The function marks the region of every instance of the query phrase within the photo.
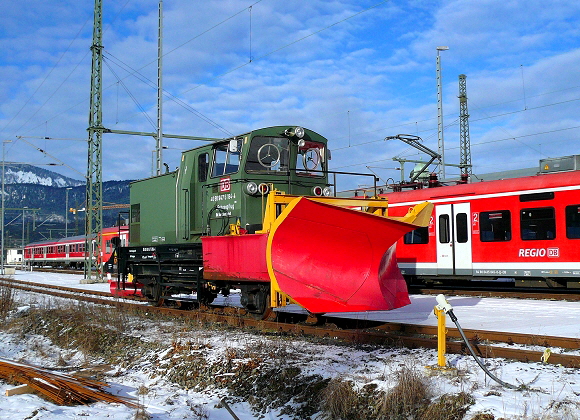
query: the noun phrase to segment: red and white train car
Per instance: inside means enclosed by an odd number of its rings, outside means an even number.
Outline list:
[[[397,261],[402,272],[412,283],[451,280],[480,280],[513,279],[518,286],[560,286],[574,288],[580,288],[580,171],[540,174],[528,177],[454,185],[397,192],[387,194],[389,202],[389,216],[403,216],[412,205],[428,200],[435,205],[429,228],[421,228],[407,234],[397,244]]]
[[[26,245],[24,249],[24,261],[27,265],[36,266],[68,267],[75,268],[79,268],[83,267],[85,258],[85,235],[64,238],[33,243]],[[124,226],[122,227],[112,227],[103,229],[102,234],[102,248],[99,254],[101,262],[106,262],[110,257],[114,248],[114,238],[119,238],[123,247],[128,243],[128,228]]]

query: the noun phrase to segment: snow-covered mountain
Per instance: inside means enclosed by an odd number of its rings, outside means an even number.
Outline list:
[[[52,171],[26,164],[18,164],[7,162],[5,162],[5,184],[33,184],[56,187],[70,187],[82,185],[85,182],[64,176]]]
[[[66,230],[71,235],[84,232],[84,210],[75,215],[67,210],[85,208],[85,182],[64,176],[52,171],[25,164],[16,164],[7,162],[5,166],[5,199],[6,241],[7,247],[14,247],[21,246],[23,235],[26,243],[52,238],[63,237]],[[103,201],[107,204],[124,204],[129,203],[129,181],[105,181],[103,185]],[[103,211],[103,226],[113,226],[116,222],[120,209]],[[68,216],[68,229],[64,228]],[[0,182],[1,180],[1,164],[0,166]]]

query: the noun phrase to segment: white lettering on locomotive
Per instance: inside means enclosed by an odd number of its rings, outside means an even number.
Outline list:
[[[214,195],[210,197],[210,201],[213,202],[223,201],[228,200],[235,200],[236,198],[236,194],[234,193],[229,193],[225,194],[219,195]],[[237,203],[237,201],[234,202]]]
[[[539,257],[544,257],[546,256],[550,258],[559,258],[560,254],[559,253],[559,248],[520,248],[519,250],[518,257],[522,258]]]

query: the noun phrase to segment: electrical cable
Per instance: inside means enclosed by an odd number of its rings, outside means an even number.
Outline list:
[[[492,379],[501,385],[507,388],[512,389],[516,389],[520,388],[516,386],[503,381],[490,372],[480,359],[476,355],[473,349],[463,331],[453,311],[453,309],[442,294],[441,294],[436,297],[438,304],[438,309],[440,309],[450,316],[451,320],[454,322],[458,329],[462,338],[474,359],[486,374]]]
[[[214,80],[229,74],[246,66],[250,64],[255,61],[265,58],[271,55],[295,44],[320,33],[328,29],[346,21],[361,14],[373,9],[392,0],[385,0],[358,12],[351,15],[343,19],[333,23],[327,26],[302,37],[282,46],[260,56],[252,61],[247,62],[214,77],[209,79],[208,81]],[[180,93],[183,94],[189,92],[198,88],[203,85],[197,85]]]
[[[213,127],[223,132],[228,136],[232,136],[233,134],[211,119],[203,114],[181,99],[166,90],[162,92],[178,105],[179,105]],[[139,70],[135,70],[118,58],[106,51],[103,57],[115,62],[116,65],[120,67],[145,84],[150,86],[156,89],[157,87],[156,83],[139,73]],[[118,79],[119,83],[124,79]]]
[[[86,25],[92,18],[88,18],[83,24],[73,39],[50,70],[43,80],[30,97],[16,114],[0,131],[3,132],[21,112],[32,99],[48,78],[53,71],[64,57],[83,30]],[[33,115],[28,118],[20,127],[13,132],[15,133],[22,129],[47,103],[61,88],[76,70],[90,52],[90,50],[88,50],[54,91],[36,111]],[[127,0],[113,19],[109,25],[109,27],[113,23],[124,9],[130,0]],[[85,102],[84,101],[66,110],[67,111]],[[29,132],[38,127],[38,125],[25,132]],[[59,114],[51,119],[53,119],[62,114]],[[108,26],[107,28],[104,32],[108,31]]]
[[[145,117],[149,122],[154,129],[156,128],[156,124],[155,123],[148,115],[145,110],[140,104],[137,99],[129,90],[122,80],[120,79],[116,73],[112,68],[109,63],[108,60],[102,60],[109,69],[115,78],[117,79],[117,83],[120,83],[123,88],[129,96],[141,111]]]
[[[0,131],[1,132],[5,131],[6,129],[22,111],[28,104],[48,79],[49,77],[64,57],[74,42],[79,36],[85,26],[91,19],[89,17],[81,27],[73,39],[69,44],[65,50],[61,55],[45,77],[32,94],[18,111],[12,118]],[[80,63],[80,61],[64,80],[42,105],[38,108],[34,114],[27,119],[16,131],[20,130],[25,125],[39,112],[54,95],[59,90],[62,85],[72,74],[76,69]]]
[[[490,372],[480,359],[476,355],[458,321],[456,316],[454,315],[452,309],[448,314],[459,330],[460,334],[471,354],[478,364],[484,371],[488,376],[501,385],[508,388],[513,389],[518,389],[518,387],[503,381],[495,376],[494,374]]]

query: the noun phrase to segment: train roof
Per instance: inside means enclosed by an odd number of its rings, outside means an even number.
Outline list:
[[[27,244],[25,247],[45,246],[50,245],[59,245],[66,244],[72,242],[77,242],[86,240],[86,235],[77,235],[75,236],[71,236],[63,238],[53,239],[48,239],[43,241],[39,241]],[[105,234],[116,232],[119,230],[119,226],[111,227],[102,229],[102,233]]]
[[[489,181],[484,181],[431,188],[426,188],[414,190],[408,190],[383,194],[388,198],[390,204],[409,203],[424,201],[436,201],[450,199],[459,199],[462,197],[484,196],[492,194],[502,194],[509,195],[510,193],[519,194],[536,191],[536,190],[561,188],[577,186],[580,190],[580,171],[563,172],[542,174],[524,177]]]

